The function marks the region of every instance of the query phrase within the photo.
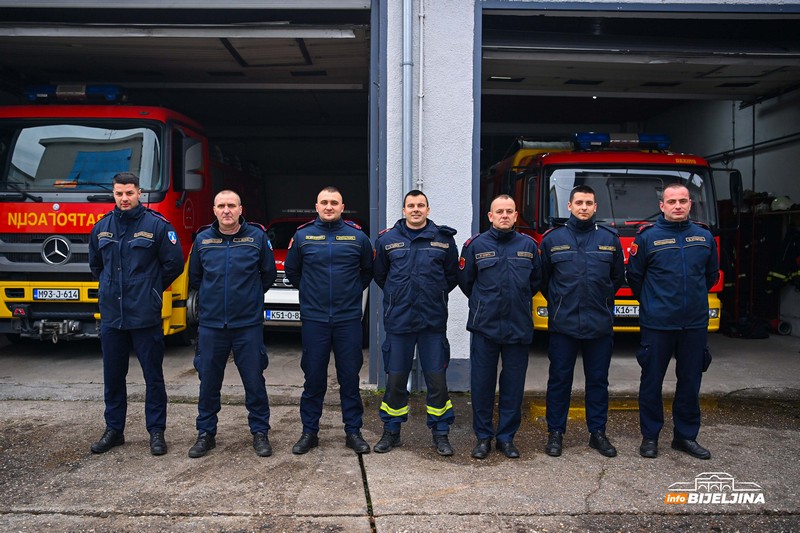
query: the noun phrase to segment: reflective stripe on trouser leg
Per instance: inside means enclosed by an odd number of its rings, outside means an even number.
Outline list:
[[[428,389],[426,410],[427,412],[427,426],[431,429],[434,434],[449,434],[449,427],[453,422],[455,417],[452,404],[449,396],[446,381],[446,376],[444,372],[429,373],[425,371],[424,375]]]
[[[408,373],[389,373],[387,376],[386,391],[380,409],[380,417],[384,424],[384,429],[388,431],[395,432],[400,431],[401,424],[407,421],[409,411],[408,400],[409,394],[407,388]]]

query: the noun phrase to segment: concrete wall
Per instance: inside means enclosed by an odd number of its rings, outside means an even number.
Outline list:
[[[424,21],[421,29],[419,22],[420,4],[418,0],[414,4],[414,86],[413,139],[414,183],[421,179],[420,187],[428,196],[431,208],[430,219],[439,224],[445,224],[457,229],[456,241],[460,249],[471,233],[473,207],[472,202],[472,140],[475,115],[473,93],[474,5],[472,0],[424,0]],[[403,199],[402,148],[402,1],[390,1],[388,7],[388,56],[387,119],[386,226],[391,226],[400,217]],[[465,390],[468,386],[469,335],[465,328],[467,317],[467,300],[457,287],[450,295],[448,335],[451,346],[451,369],[449,382],[454,390]],[[422,122],[419,121],[419,74],[423,76]],[[423,42],[424,58],[419,62],[420,38]],[[423,143],[421,163],[419,145],[420,135]]]

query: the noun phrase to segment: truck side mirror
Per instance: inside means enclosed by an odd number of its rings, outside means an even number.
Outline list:
[[[196,191],[202,189],[203,185],[203,176],[204,172],[203,163],[203,145],[200,140],[187,137],[183,137],[183,191]]]
[[[735,169],[730,171],[729,177],[730,189],[730,195],[733,207],[740,213],[743,199],[743,194],[742,177],[740,171]]]

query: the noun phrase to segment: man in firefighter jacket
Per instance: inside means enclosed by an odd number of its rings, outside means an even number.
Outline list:
[[[690,221],[691,200],[687,187],[681,184],[671,184],[664,189],[660,207],[662,214],[655,224],[642,227],[632,243],[627,271],[627,281],[640,304],[641,345],[637,353],[637,359],[642,369],[639,396],[640,425],[643,438],[639,453],[644,457],[655,458],[658,452],[658,438],[664,423],[662,392],[663,381],[671,356],[675,355],[677,384],[672,409],[674,428],[672,448],[701,459],[710,459],[711,453],[696,442],[701,420],[699,392],[704,364],[707,358],[708,292],[718,279],[719,264],[715,240],[708,230]]]
[[[568,206],[571,213],[566,225],[554,227],[545,234],[540,245],[543,274],[542,292],[548,302],[549,362],[549,375],[546,400],[546,413],[549,435],[545,451],[550,456],[561,456],[569,408],[574,369],[579,349],[582,355],[585,378],[585,397],[586,421],[590,435],[589,446],[608,458],[616,456],[616,450],[605,435],[608,412],[608,375],[613,347],[613,314],[615,293],[624,281],[624,257],[616,229],[596,224],[595,217],[597,207],[594,190],[582,184],[571,191]]]
[[[99,280],[99,304],[101,316],[101,344],[103,355],[105,415],[106,430],[99,440],[91,445],[91,452],[103,453],[124,443],[127,402],[126,376],[129,368],[129,355],[132,349],[136,352],[146,384],[145,403],[146,428],[150,435],[150,447],[152,455],[163,455],[168,451],[164,433],[166,427],[167,397],[163,374],[164,339],[161,314],[163,293],[183,271],[182,251],[175,230],[164,217],[140,204],[141,192],[138,175],[125,172],[115,175],[112,181],[116,207],[96,223],[91,232],[89,246],[89,266],[94,277]]]
[[[496,438],[497,449],[509,458],[518,458],[520,454],[512,440],[521,423],[521,411],[528,360],[528,349],[533,337],[532,298],[541,286],[541,264],[537,246],[532,238],[514,231],[517,214],[514,200],[509,195],[501,195],[493,200],[488,217],[493,227],[464,243],[459,261],[459,287],[469,299],[469,313],[467,329],[472,332],[470,352],[471,368],[471,388],[473,411],[473,427],[477,440],[471,456],[478,459],[486,458],[491,449],[491,439]],[[495,431],[492,420],[496,386],[498,360],[502,356],[502,369],[499,380],[498,424]]]
[[[193,458],[201,457],[216,446],[218,414],[221,408],[221,390],[226,365],[231,351],[243,384],[250,431],[253,436],[253,447],[258,456],[265,457],[272,455],[272,448],[268,438],[270,411],[263,372],[267,368],[268,358],[263,339],[263,309],[264,295],[276,279],[277,272],[272,248],[263,225],[245,222],[240,196],[233,191],[223,190],[215,196],[213,210],[217,220],[199,231],[195,238],[189,265],[189,283],[191,288],[198,291],[199,313],[198,340],[194,364],[200,380],[196,426],[199,435],[187,454]]]
[[[304,454],[318,445],[319,422],[327,386],[327,369],[333,347],[345,434],[345,445],[359,454],[368,453],[371,448],[361,435],[363,408],[359,387],[359,373],[363,363],[362,344],[362,294],[372,280],[373,266],[373,250],[369,239],[357,224],[341,219],[344,207],[341,193],[335,187],[327,187],[318,194],[316,205],[317,219],[299,227],[290,244],[285,261],[285,272],[288,279],[299,291],[303,350],[301,364],[305,379],[300,405],[300,414],[303,427],[301,437],[291,450],[296,454]]]
[[[432,431],[434,447],[440,455],[449,456],[454,453],[448,437],[454,414],[447,387],[446,374],[450,353],[446,332],[448,313],[448,294],[457,286],[458,266],[458,252],[453,236],[457,231],[446,226],[438,226],[427,218],[430,210],[427,197],[422,191],[412,190],[404,196],[403,217],[391,228],[384,230],[377,239],[374,269],[374,279],[383,292],[384,322],[386,337],[382,347],[384,366],[387,376],[386,390],[380,409],[380,415],[385,431],[373,451],[384,453],[401,444],[400,435],[401,424],[407,420],[409,409],[407,384],[416,345],[427,388],[427,425]]]

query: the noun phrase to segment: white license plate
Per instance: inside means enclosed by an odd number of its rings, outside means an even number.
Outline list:
[[[265,319],[273,321],[300,321],[300,311],[272,310],[265,310]]]
[[[615,305],[614,315],[618,317],[639,317],[639,306],[635,305]]]
[[[33,289],[33,300],[79,300],[79,291],[76,289]]]

